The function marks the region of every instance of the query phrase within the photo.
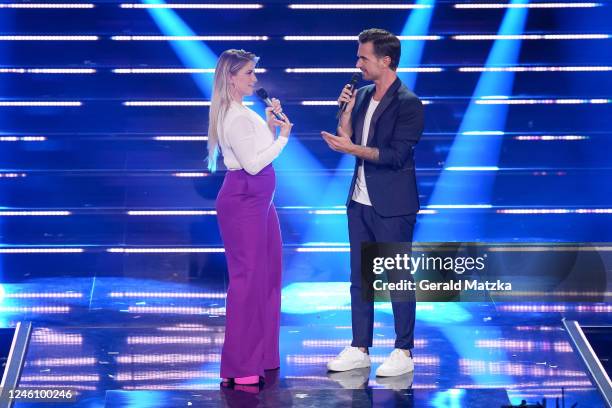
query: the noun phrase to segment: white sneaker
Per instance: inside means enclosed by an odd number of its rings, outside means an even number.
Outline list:
[[[376,371],[376,376],[385,377],[397,376],[414,371],[414,366],[413,359],[402,350],[398,349],[394,349],[386,360],[380,365]]]
[[[359,368],[366,368],[371,366],[370,358],[368,354],[362,351],[357,347],[353,347],[349,346],[344,348],[344,350],[334,359],[328,362],[327,367],[331,371],[346,371]]]

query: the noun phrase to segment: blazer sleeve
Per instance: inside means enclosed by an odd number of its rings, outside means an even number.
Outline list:
[[[424,117],[423,106],[421,102],[418,98],[412,98],[402,103],[400,107],[396,124],[388,146],[379,148],[379,157],[378,164],[390,167],[395,170],[401,169],[409,158],[411,157],[413,148],[419,140],[423,131],[424,123]]]
[[[246,115],[240,115],[231,121],[227,130],[228,142],[240,166],[249,174],[254,175],[258,173],[280,155],[281,152],[289,140],[285,137],[279,137],[269,146],[263,150],[258,152],[256,146],[256,133],[255,126]]]

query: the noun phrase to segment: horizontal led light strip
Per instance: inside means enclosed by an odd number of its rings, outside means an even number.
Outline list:
[[[111,39],[117,41],[265,41],[269,39],[269,36],[112,36]]]
[[[505,97],[493,97],[489,98],[482,98],[475,101],[476,104],[489,105],[522,105],[545,104],[608,104],[612,103],[611,99],[596,98],[588,99],[565,98],[551,99],[512,99]],[[211,101],[125,101],[121,103],[125,106],[156,107],[179,106],[210,106]],[[0,106],[81,106],[82,102],[24,102],[20,101],[12,102],[0,102]],[[337,106],[337,100],[302,100],[299,105],[308,106]],[[433,100],[424,99],[420,101],[425,105],[434,104]],[[242,105],[251,106],[255,103],[251,101],[244,101]]]
[[[209,327],[204,325],[198,324],[178,324],[174,326],[163,326],[155,328],[159,331],[170,332],[214,332],[218,333],[220,331],[214,327]],[[226,293],[220,293],[222,297],[226,297]]]
[[[545,104],[560,104],[564,105],[581,104],[608,104],[612,102],[610,99],[601,99],[597,98],[591,99],[571,99],[567,98],[561,99],[510,99],[502,98],[498,99],[477,99],[474,103],[482,105],[522,105]]]
[[[38,142],[47,141],[46,137],[40,136],[0,136],[0,142],[16,142],[20,141],[31,142]]]
[[[162,141],[207,141],[209,137],[205,136],[156,136],[152,138],[154,139],[152,140]]]
[[[127,311],[130,313],[135,313],[144,314],[148,313],[159,314],[173,314],[200,315],[204,314],[221,315],[225,314],[225,307],[213,308],[190,307],[180,306],[129,306]],[[127,343],[130,344],[178,344],[175,338],[164,338],[158,342],[154,340],[150,343],[145,342],[141,343]],[[199,340],[185,340],[185,343],[190,344],[209,344],[210,342],[207,338],[197,337],[195,338]]]
[[[27,177],[27,174],[25,173],[0,173],[0,178],[12,178]]]
[[[514,305],[500,305],[498,306],[500,310],[510,312],[532,312],[551,313],[572,311],[581,312],[611,313],[612,309],[612,306],[608,305],[523,305],[518,304]]]
[[[82,106],[83,103],[79,101],[0,101],[0,107],[50,107],[54,106],[63,107],[71,107]]]
[[[124,213],[130,216],[214,216],[218,214],[215,210],[129,210]],[[64,210],[46,211],[29,210],[19,211],[6,211],[0,210],[0,217],[5,216],[67,216],[74,215],[73,211]],[[328,209],[318,209],[316,210],[306,210],[306,214],[323,215],[345,215],[347,210],[343,209],[336,210]],[[435,214],[438,212],[434,210],[427,210],[423,209],[418,212],[418,214]],[[281,210],[291,210],[290,208],[276,207]]]
[[[612,66],[513,66],[509,67],[459,67],[456,71],[469,73],[472,72],[608,72],[612,71]],[[344,67],[330,68],[287,68],[283,71],[287,73],[311,74],[328,73],[357,73],[361,71],[357,68]],[[442,67],[399,67],[396,72],[402,73],[403,72],[409,73],[413,72],[426,73],[436,73],[445,71],[446,69]]]
[[[461,133],[462,135],[471,136],[505,136],[503,135],[511,136],[513,140],[526,141],[569,141],[586,140],[590,138],[589,136],[581,135],[519,135],[513,136],[509,133],[502,131],[466,131]]]
[[[220,253],[224,252],[224,248],[108,248],[105,252],[114,253]]]
[[[90,3],[75,3],[71,4],[57,3],[8,3],[6,4],[0,4],[0,8],[30,9],[90,9],[95,7],[95,5]]]
[[[97,374],[92,374],[90,375],[40,375],[22,376],[20,381],[29,382],[44,382],[55,383],[54,387],[58,387],[58,382],[60,383],[71,382],[69,383],[94,382],[98,382],[100,379]]]
[[[489,209],[493,207],[491,204],[450,204],[448,205],[427,205],[426,207],[430,209]]]
[[[97,365],[98,363],[97,359],[93,357],[80,357],[75,358],[46,358],[27,362],[31,366],[42,367],[56,367],[79,366],[90,366]]]
[[[175,368],[168,371],[162,370],[140,371],[131,370],[126,372],[118,372],[112,376],[114,380],[120,382],[127,382],[131,383],[140,382],[145,382],[163,381],[190,380],[203,378],[212,379],[218,379],[219,375],[216,371],[207,372],[200,370],[178,370]]]
[[[187,68],[162,68],[126,69],[113,69],[112,72],[118,74],[214,74],[215,70],[214,68],[195,68],[191,69]],[[263,68],[256,68],[254,73],[265,73],[267,70]]]
[[[517,208],[513,209],[500,209],[496,210],[497,213],[504,214],[612,214],[612,208],[608,208],[570,209],[565,208],[547,209],[521,208]]]
[[[69,211],[0,211],[0,217],[5,216],[67,216],[73,214]]]
[[[513,35],[483,35],[479,34],[477,35],[456,35],[452,36],[452,40],[584,40],[607,39],[611,38],[609,34],[535,34]]]
[[[0,68],[0,74],[4,73],[19,74],[91,74],[96,73],[96,69],[69,69],[33,68]]]
[[[188,384],[179,383],[175,384],[174,383],[163,385],[141,384],[135,386],[127,385],[123,385],[120,389],[130,391],[135,390],[139,391],[146,390],[210,390],[216,390],[219,388],[218,381],[212,380],[213,381],[192,382]]]
[[[83,298],[83,293],[66,292],[62,293],[44,292],[39,293],[33,292],[22,292],[18,293],[7,293],[3,296],[6,298],[17,298],[26,299],[49,298]]]
[[[263,8],[263,4],[220,4],[186,3],[176,4],[178,3],[170,4],[145,4],[123,3],[118,7],[126,9],[259,9]]]
[[[514,136],[513,139],[523,141],[554,141],[561,140],[568,141],[585,140],[590,138],[588,136],[574,135],[562,135],[558,136],[552,135],[521,135],[517,136]]]
[[[334,100],[310,100],[308,101],[301,101],[300,104],[304,106],[338,106],[338,102]]]
[[[123,356],[118,356],[116,359],[117,363],[122,364],[173,364],[196,363],[203,363],[220,362],[220,353],[211,353],[207,354],[199,353],[175,353],[169,354],[163,353],[165,354],[148,355],[150,354],[131,354]]]
[[[428,9],[433,7],[431,5],[411,4],[347,4],[291,4],[287,7],[291,9],[308,10],[371,10],[394,9]]]
[[[449,171],[499,171],[499,167],[495,166],[451,166],[449,167],[445,167],[444,170]]]
[[[0,253],[8,254],[35,253],[83,253],[85,250],[82,248],[69,247],[45,248],[4,248],[0,247]]]
[[[338,102],[335,100],[307,100],[305,101],[301,101],[300,104],[304,106],[337,106]],[[425,105],[429,105],[433,103],[433,101],[429,100],[421,100],[422,104]]]
[[[171,175],[174,177],[182,177],[187,178],[202,177],[206,177],[210,176],[210,173],[198,172],[178,172]]]
[[[350,252],[350,247],[346,246],[348,247],[299,247],[295,249],[295,252],[306,253],[335,253]]]
[[[359,68],[286,68],[285,71],[287,73],[304,73],[308,74],[323,73],[347,73],[360,72]],[[440,67],[410,67],[408,68],[398,68],[396,72],[402,73],[403,72],[435,73],[444,71],[444,69]]]
[[[70,312],[70,307],[66,306],[44,306],[20,307],[0,306],[0,313],[38,313],[42,314],[49,313],[66,313]]]
[[[516,8],[590,8],[603,6],[601,3],[576,3],[578,2],[570,3],[557,2],[555,3],[541,3],[519,4],[495,3],[479,3],[455,4],[453,8],[462,9],[493,9]]]
[[[211,102],[209,101],[126,101],[122,103],[125,106],[155,107],[178,106],[210,106]],[[254,104],[254,102],[247,101],[242,104],[249,107]]]
[[[174,298],[196,298],[217,299],[226,298],[226,293],[216,292],[193,293],[187,292],[111,292],[107,295],[112,298]],[[184,327],[183,330],[187,330]]]
[[[322,210],[308,210],[309,215],[310,214],[321,215],[343,215],[347,214],[345,209],[339,210],[326,210],[320,209]],[[434,210],[420,210],[419,209],[418,214],[435,214],[438,213]],[[281,207],[277,207],[277,209],[284,209]]]
[[[539,34],[507,35],[477,34],[475,35],[455,35],[450,38],[454,40],[586,40],[609,39],[611,34]],[[269,40],[270,36],[238,36],[234,35],[216,36],[180,36],[138,35],[136,36],[112,36],[110,40],[119,41],[265,41]],[[69,36],[53,35],[5,35],[0,37],[0,41],[97,41],[101,37],[82,35]],[[358,36],[290,36],[283,36],[284,41],[358,41]],[[429,41],[440,40],[445,37],[438,35],[427,35],[425,36],[398,36],[399,41]]]
[[[462,67],[458,68],[458,72],[607,72],[612,71],[612,66],[515,66],[513,67]]]
[[[501,131],[465,131],[461,133],[463,134],[461,135],[472,136],[501,136],[505,134],[505,132]]]
[[[589,136],[579,135],[519,135],[511,137],[515,140],[528,141],[555,141],[560,140],[569,141],[584,140],[589,139]],[[462,135],[471,136],[502,136],[506,135],[510,136],[510,134],[503,131],[466,131],[461,133]]]
[[[211,335],[186,336],[150,335],[144,335],[142,336],[130,336],[126,338],[127,344],[136,345],[148,345],[155,344],[159,345],[166,344],[222,344],[224,339]],[[184,310],[196,312],[205,309],[200,307],[173,307],[169,306],[169,307],[160,306],[159,309],[174,310],[179,308]],[[145,307],[144,310],[151,310],[156,307]],[[134,308],[130,308],[131,311]]]
[[[324,363],[335,356],[329,354],[314,354],[304,355],[300,354],[292,355],[290,354],[286,356],[286,362],[293,365],[311,365]],[[415,364],[433,366],[439,366],[440,362],[440,358],[438,356],[424,355],[418,355],[414,357]],[[371,362],[382,363],[386,357],[381,355],[370,356]],[[374,309],[378,309],[377,304]],[[336,310],[335,308],[331,310]]]
[[[99,40],[99,36],[90,36],[80,35],[72,36],[50,35],[5,35],[0,37],[0,41],[95,41]]]
[[[339,347],[350,346],[351,340],[349,339],[308,339],[306,340],[302,340],[302,346],[311,348],[332,347]],[[389,347],[394,346],[396,340],[392,339],[373,339],[373,346],[378,346]],[[423,339],[414,339],[413,343],[416,348],[424,348],[427,344],[427,340]]]
[[[495,211],[500,214],[612,214],[612,208],[558,208],[554,209],[548,208],[515,208],[513,209],[499,209]],[[127,215],[136,216],[195,216],[206,215],[213,216],[218,214],[215,210],[131,210],[126,212]],[[417,213],[421,215],[427,214],[429,215],[438,213],[437,209],[488,209],[494,207],[490,204],[441,204],[439,205],[429,205],[426,209],[422,209]],[[75,214],[71,211],[0,211],[0,216],[67,216]],[[345,215],[347,210],[307,210],[307,214],[322,215]],[[496,171],[500,169],[496,168],[481,167],[454,167],[446,169],[453,171]],[[131,252],[131,250],[118,249],[106,250],[112,252]],[[163,249],[162,252],[167,250],[172,251],[183,251],[179,248],[172,248],[170,249]],[[204,248],[201,252],[211,252],[210,249]],[[193,252],[193,248],[189,248],[186,252]],[[211,251],[216,253],[216,248]],[[279,207],[282,211],[285,208]],[[137,252],[141,250],[134,250]]]
[[[286,41],[358,41],[358,36],[285,36],[282,38]],[[429,35],[427,36],[397,36],[400,41],[418,41],[439,40],[444,37],[437,35]]]
[[[145,211],[134,210],[130,211],[127,211],[127,215],[136,216],[164,215],[181,215],[185,216],[202,215],[216,215],[216,211],[212,210],[178,210],[156,211]]]

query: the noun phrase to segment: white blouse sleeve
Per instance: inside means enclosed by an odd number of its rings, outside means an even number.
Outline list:
[[[255,139],[257,135],[254,125],[248,117],[244,115],[240,115],[232,120],[226,132],[228,142],[236,159],[242,168],[249,174],[254,175],[258,173],[265,167],[278,157],[289,139],[285,137],[279,137],[269,146],[258,153]]]

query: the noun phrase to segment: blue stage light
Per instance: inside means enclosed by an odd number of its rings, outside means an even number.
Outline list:
[[[418,0],[415,4],[423,7],[412,11],[401,32],[400,37],[425,38],[427,37],[431,20],[434,10],[435,0]],[[399,66],[407,67],[418,66],[420,65],[425,44],[425,40],[417,41],[401,42],[401,54]],[[399,76],[403,83],[410,89],[414,89],[416,82],[418,72],[407,72],[409,73],[400,72]]]
[[[453,205],[459,202],[464,204],[479,205],[490,202],[492,185],[495,177],[503,135],[491,134],[484,138],[474,139],[470,132],[480,132],[484,129],[494,129],[498,132],[504,130],[508,108],[508,104],[486,105],[491,100],[484,98],[493,95],[511,95],[515,74],[511,72],[483,72],[481,75],[460,127],[445,162],[445,166],[430,197],[429,205]],[[485,66],[513,66],[518,62],[521,45],[521,41],[497,41],[493,44]],[[444,232],[444,240],[472,240],[480,238],[479,230],[482,224],[474,220],[475,215],[466,214],[461,223],[448,221]],[[527,17],[528,8],[513,8],[506,11],[497,36],[520,36],[524,29]],[[444,220],[425,217],[417,225],[415,235],[417,241],[435,241],[441,239],[441,230],[435,226]],[[486,169],[494,171],[484,171],[478,181],[466,181],[463,171],[455,170],[470,169]],[[510,4],[527,4],[527,0],[513,0]],[[495,101],[506,102],[510,100],[505,97],[496,97]],[[474,177],[474,172],[470,172],[470,176]]]
[[[204,43],[195,41],[170,41],[169,43],[172,47],[184,66],[188,68],[202,68],[215,67],[217,60],[217,55],[210,50]],[[177,37],[192,37],[196,36],[192,29],[171,9],[152,8],[147,10],[160,29],[166,36]],[[200,75],[193,75],[193,79],[204,96],[208,98],[212,95],[212,77]],[[162,0],[142,0],[143,5],[159,6],[167,4]]]

